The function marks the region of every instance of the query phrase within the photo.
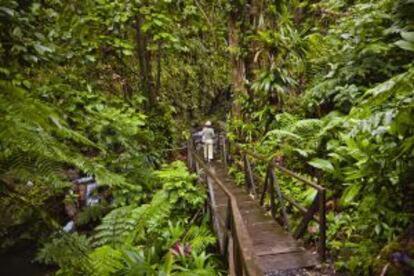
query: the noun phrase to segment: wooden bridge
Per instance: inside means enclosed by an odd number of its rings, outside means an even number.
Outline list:
[[[303,269],[313,267],[325,260],[325,234],[326,230],[325,221],[325,189],[317,184],[307,180],[276,163],[272,158],[268,160],[264,157],[244,149],[237,145],[232,145],[232,155],[229,154],[229,141],[224,137],[220,137],[218,145],[221,159],[207,164],[195,150],[193,140],[188,143],[188,167],[198,174],[199,180],[206,184],[208,191],[210,209],[221,252],[228,260],[230,275],[302,275]],[[292,198],[283,193],[278,184],[275,171],[283,173],[298,180],[305,185],[314,188],[318,193],[308,210]],[[319,225],[318,254],[305,249],[298,240],[304,235],[311,220],[316,221]],[[231,161],[244,170],[245,184],[244,188],[237,186],[227,172],[227,166]],[[303,215],[303,219],[292,233],[286,209],[287,204],[298,209]],[[253,171],[250,158],[266,164],[267,170],[263,185],[255,185],[261,179]],[[264,202],[270,200],[270,216],[264,208]],[[278,217],[277,213],[281,213],[281,221]],[[240,161],[236,160],[235,156],[239,157]]]

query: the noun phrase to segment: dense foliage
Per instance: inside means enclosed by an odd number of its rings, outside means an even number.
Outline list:
[[[168,171],[152,172],[172,157],[173,150],[180,147],[191,120],[211,111],[211,103],[218,100],[220,91],[227,88],[226,61],[224,56],[225,42],[221,3],[206,6],[206,1],[53,1],[0,0],[0,187],[1,197],[0,248],[4,251],[25,241],[46,242],[37,259],[60,267],[59,273],[108,275],[113,273],[130,274],[141,270],[185,273],[192,270],[207,273],[215,270],[215,263],[205,249],[215,241],[198,210],[203,207],[204,193],[194,186],[194,181],[181,164],[176,164]],[[103,200],[97,205],[79,208],[76,203],[79,196],[74,191],[73,179],[91,174],[99,185]],[[59,234],[63,226],[71,218],[75,221],[76,227],[87,234]],[[114,230],[131,235],[134,228],[134,236],[114,235]],[[175,255],[168,250],[175,245],[179,249]],[[193,225],[187,224],[196,213]],[[73,217],[68,218],[66,213],[69,208]],[[186,252],[181,251],[182,244],[186,246]]]
[[[328,243],[330,258],[337,270],[355,274],[381,274],[385,267],[390,273],[400,274],[411,267],[392,256],[414,256],[413,184],[414,124],[414,3],[410,0],[307,0],[303,1],[237,0],[228,1],[188,0],[1,0],[0,6],[0,248],[3,252],[25,240],[42,245],[36,260],[59,266],[58,274],[132,275],[173,273],[210,275],[219,273],[219,264],[210,253],[215,241],[202,211],[205,194],[180,162],[162,165],[183,157],[175,154],[182,145],[190,127],[206,118],[226,121],[230,138],[262,153],[275,156],[284,165],[325,186],[328,191]],[[73,178],[90,175],[98,182],[102,200],[99,204],[77,209],[73,217],[78,233],[62,233],[61,229],[68,219],[66,209],[78,200],[73,187]],[[315,195],[309,190],[299,188],[291,178],[279,176],[283,190],[307,206]],[[311,230],[306,239],[311,242],[316,239]],[[293,212],[291,216],[296,224],[297,214]],[[264,173],[259,163],[255,170]]]
[[[102,222],[94,231],[90,239],[76,233],[60,235],[45,243],[39,253],[37,259],[48,264],[57,264],[60,268],[57,275],[110,275],[117,274],[128,275],[183,274],[190,273],[200,275],[210,275],[219,273],[216,268],[216,263],[206,251],[207,247],[215,244],[215,239],[202,215],[198,210],[204,206],[205,193],[200,187],[195,185],[193,176],[188,173],[184,163],[177,161],[154,173],[154,193],[151,199],[145,204],[132,204],[114,209],[102,218]],[[202,221],[200,227],[195,223]]]
[[[265,154],[272,153],[287,166],[324,185],[329,191],[328,239],[331,255],[338,269],[359,274],[380,274],[390,261],[393,253],[402,252],[412,256],[414,245],[412,238],[412,206],[413,184],[412,180],[414,145],[413,141],[414,51],[414,4],[410,1],[362,1],[287,1],[283,3],[252,6],[260,11],[256,16],[256,25],[242,26],[240,30],[244,34],[239,45],[241,56],[251,62],[245,65],[246,71],[251,70],[250,74],[245,73],[245,89],[238,93],[240,114],[233,112],[232,131],[236,139],[254,144],[256,150]],[[284,190],[308,205],[313,195],[310,190],[301,190],[294,180],[280,176]],[[396,262],[388,270],[398,274],[405,270]]]

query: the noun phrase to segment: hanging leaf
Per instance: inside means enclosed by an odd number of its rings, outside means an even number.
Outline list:
[[[335,170],[334,167],[331,162],[325,159],[315,158],[310,161],[307,163],[314,167],[322,170],[328,172],[332,172]]]

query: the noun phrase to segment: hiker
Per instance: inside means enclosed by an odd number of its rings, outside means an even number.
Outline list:
[[[204,128],[202,130],[202,140],[204,147],[204,159],[209,162],[209,161],[213,159],[213,147],[215,135],[214,130],[211,126],[211,122],[209,121],[208,120],[205,124]]]

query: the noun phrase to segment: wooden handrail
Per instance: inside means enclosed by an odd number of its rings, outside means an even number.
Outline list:
[[[267,193],[270,196],[272,216],[276,219],[276,195],[279,203],[281,204],[284,224],[292,234],[290,227],[289,219],[286,212],[284,200],[296,208],[303,214],[303,218],[294,233],[295,238],[301,238],[306,231],[307,226],[312,219],[316,221],[319,225],[319,242],[318,249],[321,260],[325,261],[326,245],[326,192],[325,188],[315,183],[276,163],[274,156],[268,157],[259,154],[244,148],[238,144],[232,144],[242,156],[244,161],[242,165],[245,171],[245,182],[247,190],[256,194],[255,176],[249,163],[248,156],[267,163],[267,171],[260,200],[262,206]],[[231,233],[233,241],[233,262],[237,275],[242,275],[244,270],[244,275],[263,275],[263,271],[257,266],[256,258],[254,254],[253,243],[247,231],[235,198],[232,194],[198,154],[194,150],[193,144],[190,140],[188,144],[189,164],[189,168],[203,168],[206,174],[228,198],[226,225],[225,229],[231,229]],[[281,172],[300,181],[300,182],[317,190],[317,195],[308,209],[302,206],[292,198],[281,192],[275,172],[277,170]],[[227,163],[233,159],[229,157],[230,144],[224,135],[219,141],[223,156],[223,164],[227,169]],[[228,234],[226,231],[224,242],[220,244],[223,252],[227,252]]]
[[[233,239],[236,239],[240,253],[244,269],[246,274],[254,276],[265,274],[261,270],[257,264],[256,258],[254,254],[254,250],[252,241],[247,231],[239,208],[238,207],[236,199],[232,193],[228,190],[222,182],[210,169],[200,157],[196,154],[192,148],[190,148],[189,151],[198,164],[203,168],[205,172],[217,185],[226,195],[229,199],[231,215],[234,225],[234,234]]]
[[[285,199],[293,206],[298,209],[304,216],[297,229],[295,232],[295,237],[298,238],[302,237],[310,220],[315,220],[319,225],[319,254],[322,261],[325,261],[326,245],[326,208],[325,204],[326,198],[326,192],[325,188],[313,182],[306,179],[292,171],[276,163],[274,156],[268,157],[259,154],[244,148],[238,144],[234,144],[245,160],[247,155],[266,163],[268,167],[260,200],[262,204],[269,185],[271,201],[271,209],[273,217],[276,209],[274,202],[275,200],[274,189],[277,193],[281,204],[284,223],[290,231],[290,224],[288,219],[283,201]],[[276,169],[287,175],[292,177],[309,186],[317,190],[317,194],[310,208],[306,209],[293,199],[281,192],[273,171],[275,169]],[[252,178],[253,173],[250,167],[246,167],[246,161],[244,167],[246,176],[248,175]],[[319,212],[319,217],[314,216],[316,212]],[[269,180],[269,172],[271,176]]]
[[[312,187],[319,191],[324,190],[325,190],[325,188],[313,182],[308,180],[288,169],[274,162],[272,165],[276,168],[288,175],[295,178]],[[273,158],[273,157],[267,158],[269,157],[264,156],[241,147],[238,143],[234,145],[241,151],[259,160],[266,162],[272,162]]]

